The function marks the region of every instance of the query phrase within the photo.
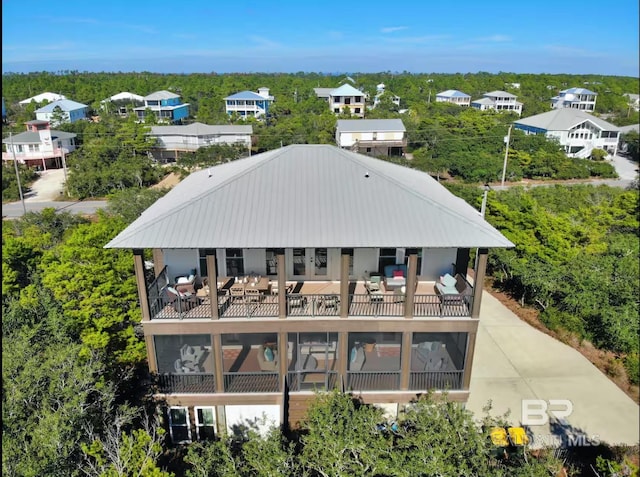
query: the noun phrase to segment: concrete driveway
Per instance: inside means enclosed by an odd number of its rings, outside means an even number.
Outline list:
[[[33,183],[29,192],[25,193],[25,202],[45,202],[54,200],[61,198],[64,188],[64,171],[61,169],[48,169],[50,170],[40,172],[40,177]]]
[[[615,168],[621,180],[631,181],[637,178],[638,174],[638,163],[631,161],[629,158],[617,155],[616,155],[611,160],[612,164]]]
[[[640,441],[639,406],[576,350],[537,330],[521,320],[489,293],[484,291],[470,389],[470,398],[466,407],[475,413],[478,418],[483,415],[482,409],[491,399],[493,407],[490,415],[498,416],[510,410],[509,421],[515,424],[523,423],[522,399],[563,399],[571,401],[573,410],[564,424],[557,426],[547,424],[527,426],[534,438],[532,444],[547,444],[557,442],[560,434],[568,435],[584,435],[593,442],[601,441],[611,444],[621,443],[632,445]],[[562,406],[549,406],[549,409],[561,410]]]

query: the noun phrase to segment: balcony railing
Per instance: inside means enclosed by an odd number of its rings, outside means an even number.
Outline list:
[[[438,371],[410,372],[409,390],[427,390],[431,389],[454,390],[462,390],[463,370],[457,370],[455,371]]]
[[[346,385],[347,389],[355,391],[396,391],[400,389],[400,371],[347,371],[347,381]]]
[[[228,393],[258,393],[279,392],[279,373],[275,372],[235,372],[231,373],[224,373],[224,391]]]
[[[194,374],[162,374],[157,376],[157,388],[159,393],[215,393],[215,380],[213,374],[199,373]]]
[[[234,372],[224,374],[224,393],[264,393],[279,392],[279,374],[275,372]],[[187,393],[191,394],[216,392],[214,374],[198,373],[196,374],[163,374],[157,376],[157,391],[164,394],[177,393]],[[396,391],[400,389],[400,371],[347,371],[347,389],[355,391]],[[409,385],[408,389],[414,391],[435,389],[442,390],[463,390],[463,369],[455,371],[438,371],[410,372]],[[338,373],[334,371],[289,371],[287,375],[290,392],[321,390],[331,390],[338,385]]]

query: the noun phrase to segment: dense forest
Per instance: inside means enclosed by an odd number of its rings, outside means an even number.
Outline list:
[[[186,155],[168,169],[150,160],[146,152],[153,146],[145,134],[150,126],[100,111],[98,101],[123,90],[143,95],[161,89],[176,91],[191,105],[191,120],[214,124],[228,123],[221,98],[237,91],[267,86],[277,99],[268,123],[253,122],[256,153],[293,143],[334,143],[335,116],[313,93],[313,87],[335,87],[345,78],[309,73],[290,75],[157,75],[149,73],[96,74],[68,72],[3,75],[3,91],[11,123],[3,126],[3,133],[23,131],[22,121],[33,119],[34,105],[18,108],[17,101],[44,91],[58,92],[91,106],[101,117],[100,122],[81,122],[61,127],[78,135],[79,149],[69,157],[68,190],[76,198],[109,197],[109,209],[91,220],[50,210],[3,223],[2,278],[3,336],[3,475],[130,475],[127,469],[143,469],[142,475],[184,475],[196,476],[277,475],[319,475],[332,465],[330,475],[556,475],[560,463],[551,455],[503,461],[492,459],[486,433],[471,417],[449,403],[420,403],[393,432],[377,427],[383,419],[379,412],[339,394],[320,397],[302,434],[283,434],[274,429],[266,438],[249,430],[243,435],[177,449],[168,446],[149,400],[147,373],[131,251],[101,248],[165,191],[148,189],[171,170],[185,174],[194,168],[240,158],[244,151],[219,146]],[[615,354],[608,372],[627,374],[630,383],[638,385],[638,292],[640,285],[639,191],[636,183],[630,190],[600,186],[556,186],[488,192],[486,219],[517,245],[514,249],[491,251],[488,271],[493,283],[524,305],[538,310],[544,325]],[[478,184],[499,180],[504,153],[504,136],[514,116],[433,103],[435,92],[455,88],[477,97],[488,90],[505,89],[518,95],[527,116],[548,110],[550,97],[566,87],[585,86],[599,93],[596,112],[617,125],[638,123],[638,114],[630,110],[622,93],[638,91],[638,79],[602,76],[489,74],[459,75],[378,74],[350,76],[371,95],[380,81],[401,98],[402,113],[388,100],[367,117],[400,117],[406,125],[412,157],[392,159],[403,165],[430,172],[477,209],[483,196]],[[512,132],[507,180],[611,177],[615,173],[608,162],[567,158],[552,141]],[[600,461],[589,461],[605,477],[626,466],[623,451],[602,447]],[[14,169],[3,170],[3,200],[17,194]],[[22,169],[23,184],[33,179]],[[461,473],[459,454],[468,467]],[[459,439],[459,428],[466,428],[465,439]],[[507,89],[517,81],[521,89]]]

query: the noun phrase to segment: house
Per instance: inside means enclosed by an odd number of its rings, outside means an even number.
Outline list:
[[[336,143],[339,147],[370,155],[403,156],[407,143],[406,129],[401,119],[358,119],[356,120],[337,120]]]
[[[514,83],[505,83],[506,88],[507,87],[510,87],[516,89],[520,89],[521,84],[516,82]]]
[[[571,108],[590,112],[594,112],[597,96],[598,94],[585,88],[570,88],[565,90],[560,91],[558,96],[553,97],[551,105],[552,109],[567,108]]]
[[[49,168],[59,168],[64,166],[65,155],[76,149],[75,140],[76,134],[53,130],[51,130],[49,121],[33,120],[25,123],[27,131],[7,138],[2,141],[5,145],[6,151],[1,154],[4,162],[16,160],[20,163],[32,167],[41,167],[45,170]]]
[[[628,102],[630,108],[632,108],[636,111],[640,111],[640,95],[638,94],[628,93],[622,94],[627,98]]]
[[[244,119],[250,117],[259,118],[268,116],[270,105],[274,100],[274,97],[269,94],[269,88],[260,87],[257,94],[251,91],[243,91],[224,98],[225,102],[225,107],[228,115],[237,114]]]
[[[317,97],[326,101],[329,102],[331,92],[336,88],[332,88],[316,87],[318,88],[313,88],[315,93]]]
[[[590,157],[593,149],[604,149],[611,155],[616,155],[620,133],[618,127],[582,110],[571,108],[561,108],[515,121],[514,126],[528,134],[543,134],[547,137],[557,140],[569,157],[586,158]]]
[[[515,113],[520,117],[522,110],[522,103],[516,101],[517,96],[504,91],[492,91],[494,92],[485,93],[482,98],[471,102],[471,107],[481,110],[494,110],[500,112],[510,112]]]
[[[152,126],[148,136],[156,139],[156,145],[153,154],[159,159],[177,159],[179,152],[192,152],[204,147],[218,144],[239,145],[246,148],[250,148],[253,129],[251,125],[209,125],[197,122],[187,125],[157,126]]]
[[[189,103],[181,103],[180,96],[174,93],[165,90],[161,90],[150,94],[144,97],[144,106],[133,109],[139,121],[144,121],[145,115],[147,110],[151,110],[160,122],[178,123],[189,116]]]
[[[129,112],[128,105],[132,105],[135,107],[139,107],[145,104],[143,96],[128,92],[121,92],[101,101],[102,107],[112,110],[112,108],[108,106],[113,103],[117,109],[117,113],[122,116],[126,116]]]
[[[375,108],[379,103],[382,97],[385,93],[385,87],[384,83],[382,83],[377,85],[376,90],[376,94],[374,98],[374,102],[371,108]],[[394,94],[390,93],[390,98],[392,103],[399,107],[400,105],[400,97]],[[366,96],[365,94],[365,99],[367,99]]]
[[[56,126],[61,123],[72,123],[80,120],[87,119],[88,107],[87,105],[67,99],[60,99],[47,104],[35,111],[36,117],[37,120],[50,122],[52,126]]]
[[[470,106],[471,96],[467,94],[457,90],[447,90],[436,94],[436,102],[446,102],[454,104],[461,106]]]
[[[347,107],[351,115],[363,118],[365,110],[365,93],[348,84],[343,84],[343,85],[329,92],[329,105],[332,111],[337,114],[343,113]]]
[[[49,92],[45,92],[40,94],[23,100],[18,103],[21,105],[29,105],[32,101],[39,104],[45,101],[50,103],[55,101],[67,99],[67,97],[63,95]]]
[[[153,377],[155,397],[167,407],[170,436],[176,443],[196,439],[204,431],[217,434],[265,414],[270,421],[296,426],[315,397],[313,390],[350,389],[367,403],[378,404],[394,416],[421,393],[448,391],[448,400],[467,402],[482,300],[482,286],[471,286],[467,269],[472,249],[478,253],[473,283],[483,283],[489,249],[511,247],[512,243],[483,219],[478,211],[443,187],[426,173],[328,145],[292,145],[192,173],[144,212],[104,248],[132,249],[150,373]],[[148,258],[153,260],[155,278],[149,281],[144,270]],[[490,318],[490,308],[483,309],[482,318]]]

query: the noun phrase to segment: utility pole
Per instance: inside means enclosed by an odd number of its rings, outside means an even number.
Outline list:
[[[504,187],[507,165],[509,146],[511,130],[513,125],[509,125],[508,133],[506,137],[505,136],[506,148],[505,152],[504,161],[502,175],[501,186]]]
[[[484,186],[484,190],[482,202],[481,207],[481,215],[484,219],[485,216],[487,199],[488,193],[490,189],[490,187],[488,183],[487,182]]]
[[[60,148],[61,150],[61,154],[63,170],[64,175],[65,187],[67,197],[69,197],[68,181],[67,176],[67,172],[65,156],[65,152],[64,148]]]
[[[26,207],[20,181],[16,155],[12,138],[12,134],[10,131],[9,136],[10,144],[12,152],[14,165],[15,169],[19,194],[21,201],[23,209],[24,215],[26,215]]]

